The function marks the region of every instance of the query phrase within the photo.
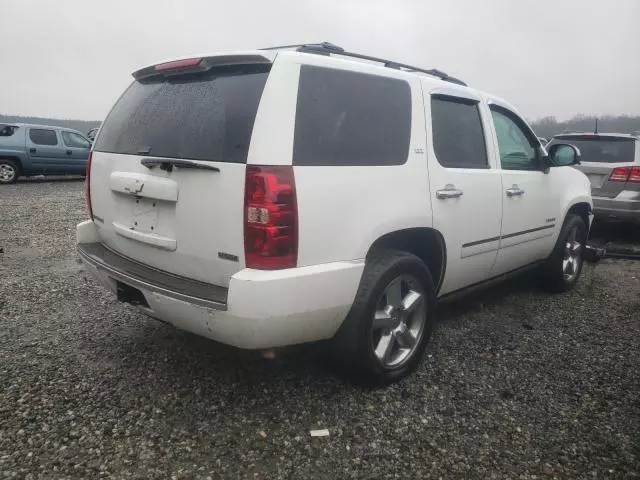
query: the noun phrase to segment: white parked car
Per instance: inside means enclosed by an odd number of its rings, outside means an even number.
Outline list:
[[[529,126],[508,102],[471,88],[438,70],[427,70],[347,52],[331,43],[188,58],[151,66],[134,73],[134,80],[107,117],[94,144],[87,182],[87,195],[91,219],[77,226],[78,251],[90,271],[121,300],[160,320],[218,341],[246,349],[264,349],[327,339],[326,347],[357,380],[381,385],[401,378],[417,366],[432,331],[435,301],[534,266],[540,268],[549,289],[562,292],[576,284],[582,268],[582,253],[593,215],[588,177],[570,166],[580,159],[576,147],[557,144],[548,155]]]

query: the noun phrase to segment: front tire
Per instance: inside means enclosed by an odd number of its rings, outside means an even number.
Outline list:
[[[425,348],[430,338],[435,316],[435,288],[429,271],[419,258],[406,252],[391,250],[380,250],[370,255],[367,261],[355,301],[345,321],[330,343],[336,366],[356,383],[372,386],[380,386],[395,382],[412,372],[416,368],[423,356]]]
[[[17,180],[20,175],[20,167],[14,161],[7,159],[0,159],[0,184],[9,184],[13,183]]]
[[[544,264],[542,269],[543,285],[549,291],[556,293],[564,292],[570,290],[577,282],[581,273],[583,265],[583,255],[585,248],[587,236],[587,228],[582,218],[576,215],[569,214],[564,223],[556,244],[552,253],[548,260]]]

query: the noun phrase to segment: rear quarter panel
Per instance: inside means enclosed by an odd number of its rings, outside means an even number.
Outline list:
[[[0,157],[17,158],[21,165],[23,173],[29,173],[31,170],[31,163],[26,146],[26,135],[25,137],[26,127],[21,127],[10,137],[0,137]]]
[[[408,82],[411,90],[412,118],[409,153],[405,164],[394,166],[294,166],[299,216],[299,239],[298,266],[364,259],[371,244],[386,233],[413,227],[431,227],[432,221],[427,165],[424,109],[419,79],[396,71],[365,64],[357,64],[357,71],[398,78]],[[333,68],[353,69],[353,62],[344,62],[324,57],[288,53],[280,55],[272,68],[260,105],[249,152],[248,164],[292,164],[295,115],[300,63]]]

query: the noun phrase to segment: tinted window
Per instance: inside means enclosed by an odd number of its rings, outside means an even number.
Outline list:
[[[7,125],[0,125],[0,137],[8,137],[13,135],[15,131],[18,127]]]
[[[88,149],[91,145],[89,141],[80,135],[72,132],[63,131],[62,134],[63,141],[67,147],[83,148]]]
[[[485,141],[480,114],[477,102],[470,100],[445,96],[432,96],[431,104],[432,118],[433,142],[434,148],[438,162],[444,167],[457,168],[488,168],[488,162]]]
[[[354,72],[310,66],[302,66],[300,72],[293,154],[293,162],[297,165],[353,166],[370,165],[400,165],[407,161],[411,130],[411,98],[409,85],[405,81]]]
[[[98,151],[127,154],[137,154],[164,157],[242,163],[246,161],[253,126],[258,106],[269,71],[264,67],[237,67],[220,69],[203,74],[165,77],[151,81],[135,81],[122,96],[108,116],[96,141],[94,149]]]
[[[50,146],[57,145],[57,138],[56,134],[54,130],[38,129],[30,129],[29,134],[30,139],[34,144],[41,145],[48,145]]]
[[[616,163],[633,162],[635,157],[635,148],[636,140],[631,138],[588,135],[583,136],[556,136],[549,146],[558,143],[568,143],[574,145],[580,150],[581,156],[581,161],[585,162],[606,163]]]
[[[539,146],[539,141],[534,141],[527,128],[519,118],[507,111],[495,107],[491,107],[492,116],[496,132],[497,137],[502,169],[509,170],[539,170],[538,150]]]

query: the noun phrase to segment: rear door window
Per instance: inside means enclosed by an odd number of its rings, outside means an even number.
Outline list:
[[[635,156],[636,140],[632,138],[618,137],[600,135],[568,136],[556,136],[548,147],[556,143],[568,143],[574,145],[580,150],[582,162],[605,163],[621,163],[634,162]]]
[[[488,168],[488,160],[485,139],[477,100],[441,95],[433,95],[431,100],[433,144],[438,162],[443,166],[449,168]]]
[[[303,65],[300,70],[293,152],[293,165],[322,166],[353,166],[400,165],[405,163],[408,157],[411,128],[411,94],[409,84],[403,80],[342,70]]]
[[[43,129],[34,129],[29,130],[29,137],[32,142],[37,145],[54,146],[58,144],[57,136],[55,130]]]
[[[166,77],[158,79],[135,81],[126,91],[116,104],[104,122],[94,146],[95,151],[125,154],[239,163],[246,163],[253,126],[259,103],[268,75],[268,66],[234,66],[205,73]]]

